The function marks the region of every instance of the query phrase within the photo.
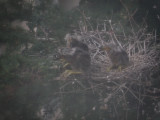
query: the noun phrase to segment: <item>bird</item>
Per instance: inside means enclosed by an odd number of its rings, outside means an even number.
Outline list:
[[[84,43],[71,36],[66,39],[66,47],[60,48],[58,51],[59,55],[60,53],[60,58],[64,60],[65,62],[65,63],[64,67],[69,66],[71,67],[71,70],[69,70],[63,71],[65,72],[61,74],[61,78],[66,78],[73,74],[81,74],[86,73],[89,69],[91,64],[91,60],[89,52],[89,50],[88,46]]]
[[[112,63],[112,65],[111,69],[115,69],[119,68],[121,69],[125,67],[129,64],[129,58],[127,52],[121,47],[113,43],[109,43],[105,45],[100,48],[100,50],[106,51],[108,55],[108,56],[110,59]]]

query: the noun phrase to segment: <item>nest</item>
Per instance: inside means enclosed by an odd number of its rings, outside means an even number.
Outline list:
[[[93,30],[92,26],[86,26],[80,22],[80,30],[75,30],[73,37],[87,44],[90,50],[90,54],[92,63],[91,68],[89,73],[89,77],[84,75],[83,77],[69,77],[61,88],[61,93],[72,93],[92,91],[94,93],[96,92],[99,96],[100,105],[100,109],[112,109],[113,107],[108,108],[107,106],[114,100],[114,103],[123,103],[123,105],[121,104],[126,110],[129,108],[130,100],[135,100],[138,105],[136,109],[138,109],[139,106],[144,104],[144,98],[147,96],[154,98],[156,97],[150,96],[148,94],[149,89],[153,86],[153,81],[152,77],[154,73],[158,72],[160,63],[158,55],[159,55],[159,51],[157,51],[158,46],[155,45],[156,38],[157,34],[147,33],[146,27],[141,27],[136,32],[132,29],[127,37],[123,30],[116,30],[117,26],[121,26],[120,24],[116,24],[112,25],[111,20],[107,21],[104,21],[104,24],[98,25],[96,30]],[[123,48],[127,52],[129,57],[130,63],[127,67],[121,70],[107,70],[112,64],[107,54],[107,53],[100,51],[99,48],[105,44],[116,41],[119,46]],[[74,85],[76,82],[80,87],[75,90],[71,90],[65,89],[69,84]],[[83,82],[82,78],[89,83],[87,85]],[[129,101],[128,96],[131,96]],[[137,115],[138,113],[140,111],[137,111]],[[154,91],[149,91],[152,92]]]
[[[159,52],[156,48],[159,46],[155,46],[154,42],[152,41],[156,41],[156,35],[151,34],[146,32],[146,28],[142,28],[137,31],[138,32],[133,32],[127,37],[125,34],[121,35],[117,35],[111,23],[111,21],[108,21],[108,26],[107,27],[106,22],[103,24],[104,28],[100,30],[98,29],[89,31],[88,32],[87,27],[80,27],[80,31],[75,31],[75,34],[72,36],[87,44],[90,50],[90,54],[92,62],[92,66],[91,69],[94,69],[92,77],[95,79],[95,76],[103,77],[107,78],[111,78],[112,80],[117,79],[122,79],[123,76],[124,81],[129,81],[129,80],[133,81],[133,79],[137,79],[140,73],[141,74],[142,74],[147,71],[150,73],[155,72],[156,68],[158,68],[159,64],[158,58]],[[130,65],[120,71],[116,70],[111,70],[107,71],[107,67],[108,69],[112,64],[107,54],[99,50],[100,47],[111,42],[115,42],[116,41],[120,47],[127,51],[130,61]],[[106,29],[108,28],[109,30]],[[98,68],[97,70],[95,69]]]

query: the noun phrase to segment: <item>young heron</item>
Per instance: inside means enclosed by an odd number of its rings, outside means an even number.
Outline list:
[[[70,35],[69,35],[65,37],[66,43],[66,47],[59,49],[59,53],[62,59],[65,60],[66,64],[63,66],[65,67],[69,65],[71,66],[71,70],[67,70],[63,73],[62,73],[61,77],[67,78],[69,76],[73,74],[81,74],[85,72],[89,69],[91,62],[91,60],[89,52],[88,46],[84,43],[75,38],[74,38]]]
[[[67,78],[69,76],[73,74],[81,74],[85,72],[87,72],[87,70],[88,70],[90,66],[91,60],[90,56],[88,52],[83,50],[83,49],[76,47],[72,48],[65,48],[59,49],[59,51],[61,59],[62,59],[66,60],[64,61],[71,66],[71,70],[67,70],[63,73],[62,73],[61,77]]]
[[[128,55],[125,50],[121,48],[122,47],[116,45],[112,43],[111,43],[109,44],[108,44],[100,48],[101,50],[106,51],[112,63],[112,65],[111,69],[115,69],[120,68],[120,70],[129,64],[129,59]]]

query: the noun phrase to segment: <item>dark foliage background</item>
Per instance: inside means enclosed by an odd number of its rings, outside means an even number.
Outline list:
[[[53,60],[53,55],[55,52],[57,47],[65,45],[63,38],[64,39],[65,34],[79,28],[79,22],[84,20],[84,15],[89,18],[90,21],[94,28],[96,28],[98,24],[105,20],[112,19],[113,22],[121,22],[126,33],[130,34],[128,30],[132,28],[129,24],[129,16],[130,14],[139,25],[145,21],[148,27],[148,32],[156,31],[157,39],[156,43],[159,44],[160,26],[160,0],[82,0],[79,7],[75,8],[70,11],[65,11],[61,9],[56,5],[53,4],[53,0],[34,0],[37,2],[33,5],[23,0],[1,0],[0,3],[0,120],[37,120],[41,119],[37,115],[37,111],[45,104],[50,102],[54,98],[59,97],[59,92],[64,84],[63,82],[54,80],[58,76],[60,75],[61,69],[59,62]],[[97,93],[94,94],[90,93],[83,93],[65,94],[60,97],[62,102],[61,107],[63,108],[64,116],[64,120],[76,119],[79,120],[84,118],[79,118],[85,113],[87,120],[107,120],[107,118],[115,120],[123,120],[123,110],[122,115],[118,118],[112,118],[111,113],[106,115],[103,111],[91,111],[87,113],[89,110],[93,109],[95,104],[98,106],[99,99],[98,98]],[[148,119],[155,120],[160,120],[159,112],[158,115],[149,109],[153,108],[152,99],[145,99],[146,103],[142,109],[143,109],[149,112],[138,119],[144,120]],[[15,20],[28,21],[29,31],[24,30],[21,28],[12,28],[11,23]],[[159,80],[160,71],[159,71],[153,75],[154,81],[154,85],[157,89],[160,87]],[[129,114],[129,120],[135,120],[135,109]],[[69,86],[68,90],[77,88],[76,84],[73,86]],[[44,38],[49,40],[37,40],[37,38]],[[38,28],[36,34],[34,31],[35,26]],[[53,104],[57,104],[59,102],[53,102]],[[158,92],[156,96],[159,96]],[[158,51],[160,48],[157,47]]]

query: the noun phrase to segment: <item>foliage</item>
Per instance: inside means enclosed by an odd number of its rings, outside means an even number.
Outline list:
[[[18,119],[30,120],[37,119],[37,111],[41,110],[46,103],[50,103],[54,98],[60,98],[54,105],[59,102],[62,102],[58,107],[63,109],[64,119],[85,119],[84,114],[87,119],[101,119],[108,118],[113,119],[111,114],[116,112],[113,110],[106,114],[105,110],[100,110],[96,108],[101,107],[104,109],[103,102],[104,97],[106,97],[106,93],[95,92],[93,88],[89,88],[89,92],[83,89],[83,84],[88,87],[94,81],[88,81],[89,77],[81,81],[76,81],[77,76],[73,76],[67,81],[57,81],[56,78],[63,70],[61,70],[61,62],[53,60],[57,47],[64,46],[64,37],[66,33],[72,32],[75,30],[80,31],[79,29],[82,24],[94,29],[89,29],[92,31],[101,30],[105,27],[101,24],[110,20],[114,23],[113,27],[117,35],[121,35],[124,33],[129,36],[137,36],[132,34],[132,26],[128,23],[133,22],[129,17],[134,17],[141,16],[140,12],[136,12],[135,16],[128,16],[135,12],[137,8],[140,9],[138,5],[138,0],[134,1],[130,0],[123,0],[123,5],[121,0],[82,0],[79,7],[75,8],[70,11],[63,11],[58,6],[54,6],[51,0],[39,0],[38,6],[35,6],[22,0],[1,0],[0,5],[1,9],[0,14],[0,44],[2,43],[7,46],[6,52],[0,56],[0,119],[5,120]],[[29,33],[20,29],[14,29],[10,27],[10,23],[16,19],[29,21],[28,25],[30,29]],[[117,108],[122,113],[119,119],[123,118],[124,112],[123,110],[124,106],[122,100]],[[135,119],[131,117],[136,115],[136,109],[128,111],[128,118]],[[128,40],[119,37],[123,44],[127,44]],[[158,72],[153,75],[155,78],[155,85],[157,82],[157,77],[159,73]],[[135,31],[138,31],[140,27],[134,24]],[[111,101],[109,107],[113,107],[114,101]],[[37,27],[37,34],[36,36],[33,29]],[[117,101],[118,95],[113,100]],[[106,30],[110,31],[109,26]],[[132,37],[128,37],[127,39],[132,39]],[[40,39],[44,37],[44,41]],[[147,9],[143,7],[142,14],[143,10]],[[68,91],[72,93],[67,94]],[[145,109],[149,110],[149,107]],[[76,91],[80,90],[79,93]]]

